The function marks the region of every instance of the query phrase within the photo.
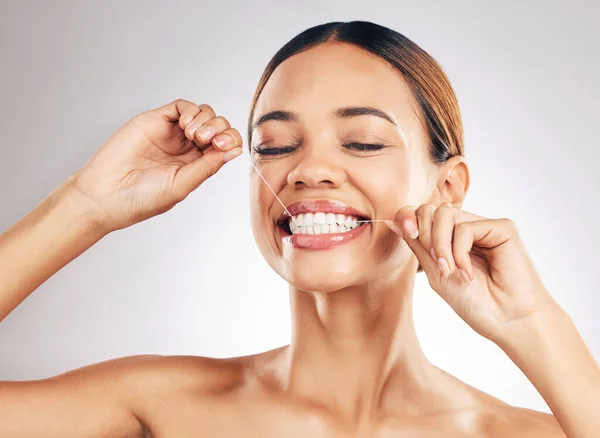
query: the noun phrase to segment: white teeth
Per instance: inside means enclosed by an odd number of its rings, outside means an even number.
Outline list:
[[[304,213],[303,225],[306,226],[312,226],[314,222],[313,221],[314,216],[313,213],[306,213],[305,215]]]
[[[326,217],[325,213],[319,212],[318,212],[314,214],[313,223],[316,224],[322,224],[326,223]]]
[[[360,225],[357,221],[356,217],[339,214],[319,212],[315,213],[306,213],[295,216],[289,220],[289,226],[292,234],[307,234],[311,235],[326,234],[336,234],[348,232],[356,228]]]

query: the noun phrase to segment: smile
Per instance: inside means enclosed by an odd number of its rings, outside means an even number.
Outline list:
[[[314,249],[324,249],[354,240],[367,228],[369,224],[361,221],[370,220],[367,215],[339,201],[327,200],[303,200],[287,206],[290,216],[284,211],[277,221],[281,236],[295,248]]]
[[[356,217],[339,214],[320,212],[315,213],[307,213],[294,216],[288,220],[288,226],[292,234],[327,234],[346,233],[358,227],[360,223]]]

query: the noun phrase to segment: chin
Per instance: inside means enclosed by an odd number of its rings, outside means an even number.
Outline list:
[[[295,254],[290,258],[286,258],[284,264],[282,272],[286,273],[282,277],[293,287],[300,290],[310,292],[333,292],[362,283],[368,279],[369,273],[374,266],[370,267],[368,256],[364,254],[360,257],[353,257],[347,253],[323,251],[308,251],[301,254]]]

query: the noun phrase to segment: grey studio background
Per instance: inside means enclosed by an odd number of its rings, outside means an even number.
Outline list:
[[[280,2],[40,1],[2,2],[0,8],[0,231],[7,230],[88,159],[113,131],[135,114],[181,98],[211,105],[245,135],[248,107],[261,72],[272,55],[293,36],[308,27],[330,21],[370,20],[400,31],[431,53],[445,67],[459,97],[466,131],[466,156],[472,172],[472,185],[464,208],[482,216],[514,219],[547,287],[572,317],[597,360],[600,356],[599,208],[598,135],[600,92],[600,4],[596,1],[393,1],[382,2],[346,1]],[[287,344],[290,338],[287,285],[268,266],[256,248],[249,224],[248,197],[248,157],[245,153],[169,212],[108,236],[45,283],[0,324],[0,380],[42,379],[90,363],[135,354],[183,354],[225,357],[255,353]],[[419,273],[415,294],[415,317],[418,334],[426,355],[437,365],[461,379],[512,404],[548,411],[546,404],[526,378],[498,347],[474,333],[429,287],[425,275]]]

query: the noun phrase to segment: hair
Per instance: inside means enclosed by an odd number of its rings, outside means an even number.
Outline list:
[[[354,21],[350,22],[331,22],[312,27],[295,36],[275,54],[266,67],[260,79],[251,104],[248,122],[248,145],[252,142],[252,121],[257,100],[269,79],[277,67],[283,62],[294,55],[324,43],[335,42],[351,44],[367,51],[388,62],[399,72],[408,85],[421,111],[425,123],[430,157],[434,163],[441,164],[456,155],[464,155],[463,130],[458,101],[451,85],[441,66],[426,52],[407,37],[389,28],[368,21]],[[417,272],[423,271],[420,265]]]

